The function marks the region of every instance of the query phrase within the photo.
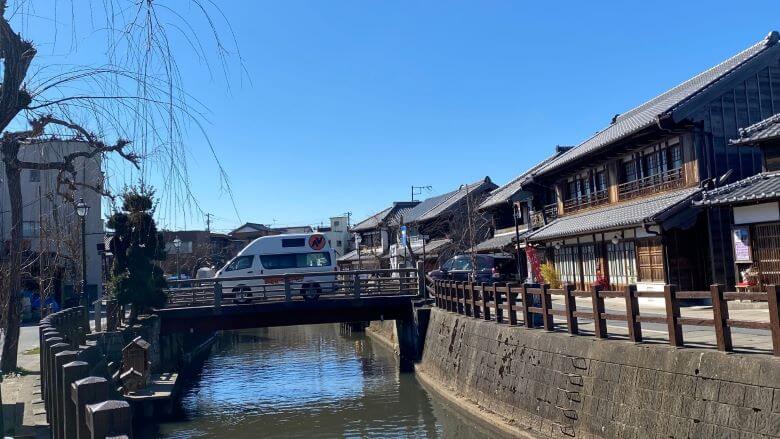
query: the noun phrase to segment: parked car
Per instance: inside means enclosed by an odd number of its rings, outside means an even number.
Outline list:
[[[442,264],[438,270],[433,270],[428,274],[434,279],[448,280],[457,281],[473,281],[477,283],[481,283],[492,284],[498,282],[507,282],[516,270],[514,259],[510,255],[501,253],[495,254],[478,254],[473,256],[468,254],[457,255],[451,258]],[[476,259],[476,268],[473,267],[473,259]]]

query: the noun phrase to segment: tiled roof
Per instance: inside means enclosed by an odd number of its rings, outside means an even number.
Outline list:
[[[621,228],[640,224],[646,221],[654,222],[668,210],[691,198],[700,191],[699,187],[694,187],[635,200],[588,211],[584,213],[562,216],[528,236],[531,241],[539,241],[568,236],[573,236]]]
[[[520,191],[522,190],[523,186],[532,180],[534,172],[573,147],[567,147],[557,146],[555,154],[545,159],[532,167],[508,183],[496,189],[480,204],[479,209],[482,210],[508,201]]]
[[[364,260],[368,260],[369,258],[373,258],[377,257],[383,258],[387,256],[383,253],[381,247],[377,247],[373,248],[361,248],[360,257],[358,257],[358,253],[357,249],[349,252],[342,256],[337,259],[338,262],[350,262],[357,261],[362,258]]]
[[[371,216],[352,227],[351,231],[356,232],[360,232],[374,229],[379,226],[380,223],[393,224],[397,223],[400,215],[403,215],[421,202],[417,201],[405,201],[403,202],[394,202],[393,205]]]
[[[703,206],[737,204],[748,202],[761,201],[765,201],[775,199],[780,199],[780,172],[772,172],[768,173],[764,173],[749,177],[722,187],[702,192],[702,199],[694,201],[693,205]]]
[[[385,219],[386,215],[390,213],[391,210],[393,210],[393,205],[375,214],[356,224],[352,227],[351,231],[358,232],[373,229],[382,221]]]
[[[452,239],[433,239],[425,243],[425,252],[427,258],[436,257],[438,251],[452,243]],[[393,249],[395,249],[396,255],[405,257],[407,253],[407,248],[398,244],[393,244],[391,247],[391,254],[393,253]],[[411,246],[414,253],[418,256],[422,256],[423,250],[422,241],[412,241]]]
[[[514,231],[511,232],[499,234],[480,243],[474,246],[474,250],[478,252],[480,251],[501,250],[513,243],[515,240],[516,235]],[[526,233],[526,232],[521,232],[520,237],[522,240]]]
[[[660,117],[671,114],[682,105],[717,82],[727,77],[738,68],[775,44],[780,36],[777,32],[773,31],[768,36],[749,48],[713,67],[631,110],[616,117],[612,123],[581,144],[552,161],[537,171],[535,175],[543,174],[575,161],[612,143],[651,126],[655,125]]]
[[[403,217],[405,223],[419,222],[433,219],[445,212],[445,211],[465,198],[466,194],[477,195],[493,189],[497,186],[491,181],[489,177],[485,178],[476,182],[463,186],[456,190],[437,196],[429,198],[407,211]]]
[[[740,138],[732,140],[730,143],[735,144],[747,144],[780,138],[780,114],[777,114],[746,128],[739,130]]]

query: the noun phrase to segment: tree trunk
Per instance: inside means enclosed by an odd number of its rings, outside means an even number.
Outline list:
[[[8,294],[7,313],[4,328],[4,342],[0,359],[0,370],[5,373],[13,372],[17,367],[18,346],[21,315],[21,276],[20,269],[22,265],[22,232],[23,210],[20,169],[10,164],[6,157],[17,158],[18,146],[9,148],[4,145],[3,149],[6,178],[9,192],[11,216],[10,247],[10,269],[8,275]],[[13,152],[8,149],[15,149]]]

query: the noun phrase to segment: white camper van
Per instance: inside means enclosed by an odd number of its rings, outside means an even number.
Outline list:
[[[316,233],[265,236],[257,238],[239,252],[237,256],[216,273],[215,278],[221,280],[223,291],[235,293],[236,301],[246,301],[274,296],[284,296],[283,277],[276,278],[272,275],[293,274],[301,274],[300,278],[293,278],[296,285],[294,292],[309,300],[315,299],[324,291],[331,291],[336,276],[306,276],[306,273],[331,272],[336,270],[336,258],[328,240],[323,234]],[[261,279],[237,280],[231,282],[230,278],[243,278],[253,276],[272,276]]]

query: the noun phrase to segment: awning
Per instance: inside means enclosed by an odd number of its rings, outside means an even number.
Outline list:
[[[502,250],[511,245],[515,242],[516,234],[514,230],[512,231],[498,234],[478,244],[474,248],[475,251],[480,252]],[[520,232],[520,239],[522,240],[526,235],[526,231]],[[520,243],[521,247],[525,247],[523,243]]]
[[[758,174],[721,187],[703,192],[700,200],[694,201],[694,205],[700,206],[729,205],[742,204],[775,200],[780,199],[780,172],[772,172]]]
[[[453,243],[450,239],[436,239],[425,243],[425,251],[426,259],[434,258],[438,258],[438,251]],[[406,257],[408,250],[406,247],[399,244],[394,244],[390,246],[390,256]],[[412,240],[411,243],[412,250],[418,258],[423,255],[423,246],[421,240]]]
[[[701,191],[698,187],[694,187],[661,194],[651,197],[645,197],[627,202],[614,205],[610,205],[576,214],[567,215],[559,218],[529,235],[529,241],[543,241],[556,238],[581,235],[618,229],[650,223],[657,224],[662,223],[685,208],[693,209],[689,201]]]

